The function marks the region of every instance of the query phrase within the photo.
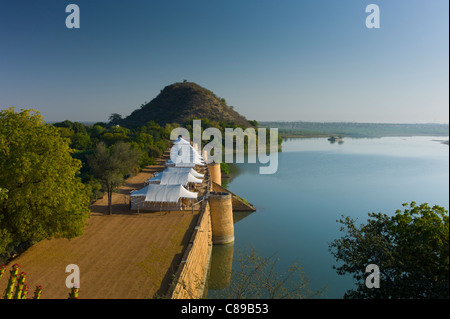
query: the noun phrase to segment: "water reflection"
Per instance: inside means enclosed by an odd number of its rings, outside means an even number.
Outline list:
[[[229,244],[223,245],[214,245],[212,251],[211,256],[211,260],[209,272],[208,285],[208,290],[221,290],[225,289],[230,285],[234,252],[234,242]],[[233,223],[235,224],[241,221],[253,213],[254,212],[248,211],[237,211],[233,213]]]
[[[223,245],[214,245],[212,251],[210,269],[208,283],[208,290],[221,290],[226,288],[230,285],[232,269],[234,248],[234,243]]]
[[[249,215],[253,213],[252,211],[235,211],[237,212],[233,212],[233,223],[235,224],[240,221],[244,219],[249,216]]]

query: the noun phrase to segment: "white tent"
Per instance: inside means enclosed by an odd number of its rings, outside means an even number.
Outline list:
[[[130,194],[131,197],[145,197],[145,202],[160,203],[177,203],[182,198],[195,199],[198,197],[198,193],[191,192],[187,190],[181,185],[168,185],[150,184],[145,187],[139,190],[135,191]]]
[[[202,180],[194,176],[187,170],[183,168],[175,168],[173,169],[164,171],[147,180],[148,184],[149,183],[165,185],[174,185],[179,184],[185,186],[189,183],[201,184]],[[193,169],[187,168],[191,171]]]
[[[176,170],[183,171],[187,171],[192,175],[195,177],[199,178],[203,178],[204,176],[203,174],[199,173],[195,170],[192,168],[174,167],[170,167],[166,168],[167,171]]]
[[[154,177],[149,178],[147,181],[149,183],[155,183],[159,184],[161,180],[162,174],[162,172],[158,173],[156,173]]]
[[[176,164],[174,163],[170,160],[169,159],[166,163],[167,168],[168,167],[185,168],[195,168],[196,165],[199,165],[204,166],[204,164],[188,163],[178,163]]]
[[[173,159],[177,159],[179,158],[186,162],[198,161],[201,162],[203,161],[203,158],[199,155],[197,151],[190,146],[185,146],[177,147],[175,146],[171,149],[170,154],[170,158]]]
[[[192,168],[188,167],[168,167],[162,172],[155,173],[154,177],[148,179],[147,182],[150,183],[161,183],[164,174],[166,179],[172,182],[168,184],[180,184],[185,185],[189,182],[196,183],[202,183],[201,179],[205,176],[199,173]],[[176,173],[177,177],[172,177]],[[189,175],[186,177],[183,175]]]
[[[177,139],[172,142],[176,145],[179,144],[190,145],[190,143],[186,140],[181,137],[178,137]]]
[[[186,144],[180,142],[180,143],[176,144],[171,148],[170,153],[170,160],[165,164],[170,165],[174,165],[177,167],[193,167],[196,165],[204,165],[203,159],[196,149],[190,145]]]

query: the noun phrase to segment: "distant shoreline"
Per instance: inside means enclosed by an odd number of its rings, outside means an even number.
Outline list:
[[[394,135],[372,136],[355,136],[339,134],[314,134],[310,135],[294,134],[289,134],[279,133],[279,134],[283,139],[290,138],[328,138],[332,136],[339,136],[343,138],[373,138],[394,137],[437,137],[441,136],[443,137],[447,137],[447,135],[437,135],[439,134],[433,135],[418,134],[404,135]],[[444,144],[449,144],[449,140],[432,140],[435,141],[440,142]]]
[[[359,123],[337,122],[274,122],[260,122],[260,127],[271,128],[277,128],[280,135],[284,138],[328,137],[333,136],[338,136],[346,138],[368,138],[391,137],[431,136],[440,136],[449,137],[449,124],[399,124],[377,123]]]

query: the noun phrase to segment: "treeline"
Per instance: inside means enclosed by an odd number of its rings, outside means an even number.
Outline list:
[[[111,149],[120,144],[127,144],[133,150],[137,152],[139,157],[137,166],[129,169],[133,172],[136,173],[145,166],[156,164],[156,159],[160,157],[169,146],[170,133],[179,124],[167,124],[163,127],[153,121],[149,121],[146,125],[135,129],[130,129],[109,123],[99,122],[92,124],[86,124],[67,120],[51,124],[57,128],[62,138],[67,139],[71,148],[74,150],[72,156],[82,162],[82,166],[79,175],[82,181],[92,191],[92,198],[98,197],[104,190],[101,183],[96,177],[96,175],[88,161],[88,157],[93,155],[98,144],[104,144],[107,148]]]
[[[378,123],[362,123],[340,122],[260,122],[260,127],[274,127],[279,129],[279,134],[288,137],[307,137],[322,136],[337,135],[349,137],[376,137],[399,136],[449,136],[449,124],[400,124]]]

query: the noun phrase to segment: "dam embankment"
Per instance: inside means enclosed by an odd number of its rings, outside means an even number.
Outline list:
[[[172,283],[166,296],[171,299],[196,299],[200,298],[204,295],[206,282],[210,266],[212,245],[225,245],[235,242],[234,229],[233,210],[255,211],[255,208],[247,202],[218,184],[220,181],[220,171],[208,171],[207,175],[212,176],[208,180],[209,185],[208,189],[213,190],[212,193],[208,191],[201,205],[199,216],[188,245],[176,272]],[[216,168],[217,164],[212,167]]]

